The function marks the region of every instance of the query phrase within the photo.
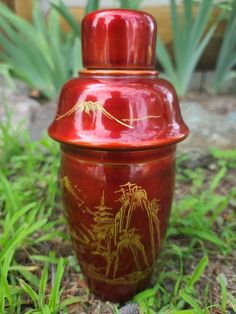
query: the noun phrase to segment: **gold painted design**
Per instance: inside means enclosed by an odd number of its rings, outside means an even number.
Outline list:
[[[82,191],[76,187],[73,187],[73,186],[68,177],[66,176],[61,179],[61,181],[62,185],[71,193],[77,202],[78,206],[81,206],[84,202],[80,196],[79,197],[79,193]]]
[[[133,122],[140,121],[148,119],[155,119],[160,117],[161,116],[152,115],[142,116],[144,117],[132,118],[122,119],[120,120],[118,119],[107,111],[102,105],[102,104],[97,101],[96,102],[90,101],[78,101],[70,110],[65,113],[61,115],[57,115],[56,120],[60,120],[70,115],[76,111],[76,110],[87,113],[90,117],[91,112],[92,113],[96,114],[97,110],[101,112],[107,117],[114,120],[118,123],[122,125],[131,129],[133,128]],[[130,121],[130,124],[125,123]]]
[[[115,215],[112,208],[106,205],[104,191],[102,193],[99,205],[95,206],[93,210],[83,206],[83,211],[90,215],[92,219],[92,223],[88,227],[81,222],[80,227],[70,231],[72,238],[79,248],[79,251],[87,257],[87,262],[81,261],[81,266],[86,272],[88,276],[103,282],[114,284],[132,284],[146,277],[152,270],[152,266],[156,256],[156,242],[159,247],[160,241],[160,228],[158,216],[159,207],[156,198],[150,201],[145,190],[140,186],[129,182],[120,186],[118,190],[114,192],[118,197],[116,201],[121,205]],[[149,224],[149,235],[151,247],[151,252],[146,252],[142,239],[142,235],[139,229],[134,227],[133,219],[138,215],[140,210],[146,213]],[[121,259],[127,252],[131,257],[136,269],[131,273],[117,275],[123,271],[119,268]],[[77,193],[72,184],[66,176],[62,180],[66,189],[74,198]],[[92,256],[97,256],[101,261],[98,268],[93,261]],[[88,256],[91,257],[89,261]]]
[[[146,115],[148,116],[144,116],[142,117],[136,118],[122,119],[123,122],[130,122],[132,123],[137,121],[141,121],[149,119],[153,119],[160,118],[160,116],[152,115]]]
[[[126,274],[122,276],[115,278],[109,279],[111,278],[106,277],[102,274],[98,273],[97,268],[90,264],[88,266],[86,262],[82,262],[81,265],[86,271],[87,275],[92,278],[102,282],[115,285],[134,284],[146,278],[152,272],[153,268],[154,267],[149,267],[143,270],[139,271],[132,272],[131,274]]]
[[[90,116],[91,112],[92,113],[96,114],[97,111],[99,111],[103,113],[104,115],[110,119],[114,120],[118,123],[124,126],[132,129],[134,127],[132,126],[127,124],[118,119],[107,111],[102,105],[102,104],[97,101],[96,102],[90,101],[78,101],[71,109],[64,114],[60,115],[57,115],[56,120],[59,120],[73,113],[77,110],[81,112],[85,112],[86,113]]]

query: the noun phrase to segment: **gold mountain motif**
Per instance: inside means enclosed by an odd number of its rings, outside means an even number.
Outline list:
[[[144,278],[151,272],[153,263],[156,257],[156,252],[160,243],[160,228],[158,216],[159,207],[156,199],[149,200],[146,191],[142,187],[128,181],[125,185],[120,185],[119,189],[114,193],[118,195],[117,201],[121,205],[115,215],[112,208],[106,205],[104,191],[101,196],[100,203],[92,210],[87,207],[81,212],[85,212],[91,216],[92,222],[89,228],[82,223],[78,229],[70,230],[73,240],[77,242],[82,254],[99,257],[102,262],[102,266],[92,261],[87,263],[81,260],[81,266],[86,272],[88,276],[101,281],[114,284],[134,283]],[[133,220],[138,213],[137,210],[144,212],[147,218],[149,226],[149,235],[151,247],[151,253],[145,250],[141,231],[133,226]],[[124,256],[128,251],[136,268],[132,273],[123,274],[120,267],[121,256]],[[74,197],[78,192],[70,188],[74,185],[68,183],[69,179],[65,176],[62,181],[66,190]],[[80,205],[84,208],[84,203]]]
[[[105,116],[116,121],[118,123],[124,126],[132,129],[134,127],[132,126],[127,124],[118,119],[107,111],[97,100],[96,102],[90,101],[78,101],[71,109],[64,114],[62,115],[57,115],[56,120],[59,120],[73,113],[77,110],[81,111],[79,112],[84,112],[88,114],[90,116],[91,113],[97,114],[95,113],[98,111],[102,112]]]
[[[147,119],[159,118],[161,116],[150,115],[142,117],[136,118],[125,119],[119,120],[105,109],[100,102],[96,101],[97,102],[89,101],[78,101],[72,108],[65,113],[61,115],[57,115],[56,120],[60,120],[70,115],[76,111],[84,112],[88,114],[90,116],[91,113],[97,114],[95,113],[98,111],[102,112],[105,116],[112,120],[113,120],[122,125],[128,128],[133,129],[132,123],[136,121],[141,121]],[[124,122],[129,122],[132,124],[128,124]]]

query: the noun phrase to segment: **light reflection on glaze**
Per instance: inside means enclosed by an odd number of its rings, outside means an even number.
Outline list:
[[[78,101],[93,102],[98,102],[114,119],[108,117],[99,111],[87,115],[78,109],[76,111],[60,120],[56,121],[51,125],[50,130],[51,135],[57,140],[62,141],[68,141],[82,145],[104,146],[130,148],[136,146],[138,142],[142,142],[143,147],[156,146],[163,145],[164,142],[173,141],[177,142],[183,139],[187,134],[187,129],[182,120],[176,95],[171,85],[166,81],[153,76],[136,78],[128,76],[117,77],[97,75],[92,77],[82,75],[77,81],[76,85],[73,80],[66,85],[66,92],[63,88],[60,100],[60,105],[58,111],[58,115],[64,115],[73,108]],[[69,133],[69,138],[65,136]],[[123,85],[120,81],[124,81]]]

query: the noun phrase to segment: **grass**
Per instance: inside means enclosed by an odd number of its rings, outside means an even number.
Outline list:
[[[129,305],[121,305],[101,302],[89,293],[73,253],[67,233],[60,198],[58,194],[57,174],[59,165],[59,153],[58,146],[46,137],[38,142],[31,142],[27,133],[20,128],[11,132],[10,114],[8,121],[0,126],[0,165],[1,169],[0,184],[0,313],[39,313],[45,314],[56,313],[129,313]],[[222,313],[236,313],[235,275],[236,251],[236,215],[235,211],[236,201],[236,150],[223,151],[211,149],[209,155],[194,162],[186,155],[180,156],[177,161],[177,173],[176,196],[167,237],[155,270],[152,283],[149,288],[136,295],[129,303],[138,303],[141,313],[181,314]]]

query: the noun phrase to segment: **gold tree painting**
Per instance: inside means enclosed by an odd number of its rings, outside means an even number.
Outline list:
[[[119,189],[114,192],[117,197],[116,201],[119,203],[119,208],[115,215],[112,208],[106,205],[104,190],[101,196],[99,204],[92,209],[85,206],[83,202],[76,204],[82,204],[84,213],[91,215],[92,219],[92,223],[89,227],[82,224],[71,231],[71,235],[82,254],[95,256],[87,263],[81,261],[81,265],[89,276],[99,280],[116,284],[127,282],[135,282],[147,276],[150,272],[158,250],[160,239],[160,232],[158,215],[159,207],[156,199],[149,200],[145,189],[134,183],[128,182],[119,186]],[[137,214],[137,210],[141,210],[146,215],[148,222],[148,230],[151,252],[146,253],[142,238],[142,234],[139,229],[135,228],[132,222]],[[135,266],[133,271],[119,277],[119,271],[121,256],[127,253],[128,251]],[[80,198],[77,194],[79,190],[74,189],[68,178],[64,177],[62,180],[65,189],[77,200]],[[104,267],[98,267],[94,261],[98,256],[103,262]]]

